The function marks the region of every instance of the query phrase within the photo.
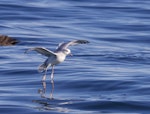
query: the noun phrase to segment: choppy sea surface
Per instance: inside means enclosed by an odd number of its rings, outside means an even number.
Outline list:
[[[0,0],[0,33],[17,39],[20,42],[14,46],[6,46],[0,47],[0,114],[31,114],[44,114],[48,113],[59,114],[67,113],[72,114],[86,114],[109,113],[138,113],[150,114],[150,0],[67,0],[38,0],[34,1],[20,0]],[[76,39],[89,40],[89,44],[75,46],[69,47],[72,51],[73,57],[68,56],[64,62],[55,67],[53,99],[50,99],[50,95],[52,88],[50,77],[51,70],[49,70],[46,82],[42,83],[41,81],[43,74],[37,72],[38,66],[47,58],[35,52],[24,54],[24,51],[29,48],[39,46],[54,50],[60,42],[66,42]]]

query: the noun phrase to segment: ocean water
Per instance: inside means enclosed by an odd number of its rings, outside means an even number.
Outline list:
[[[79,0],[38,0],[34,1],[20,0],[0,0],[0,33],[15,38],[20,41],[17,45],[13,46],[0,47],[0,114],[8,114],[12,113],[17,114],[44,114],[48,113],[59,114],[67,113],[72,114],[82,114],[119,113],[150,114],[150,14],[150,0],[144,0]],[[37,72],[38,65],[42,63],[47,58],[35,52],[24,54],[25,50],[31,47],[35,47],[39,46],[54,50],[60,42],[66,42],[77,39],[87,40],[91,43],[82,45],[69,47],[72,51],[73,57],[68,56],[64,62],[55,67],[53,99],[50,99],[50,95],[52,90],[52,86],[50,82],[50,76],[51,70],[48,71],[47,80],[43,84],[41,81],[43,74]]]

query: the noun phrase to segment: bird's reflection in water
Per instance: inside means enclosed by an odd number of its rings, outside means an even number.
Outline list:
[[[54,113],[54,111],[63,113],[67,113],[71,111],[70,109],[63,105],[68,104],[66,103],[67,101],[69,105],[69,101],[65,100],[61,100],[57,99],[51,100],[47,99],[43,99],[41,100],[33,100],[32,102],[39,104],[38,106],[34,107],[34,109],[37,109],[41,111],[53,111]]]
[[[40,94],[42,98],[46,98],[45,94],[46,90],[46,82],[42,82],[42,89],[38,89],[38,93]]]
[[[75,102],[75,104],[79,102],[80,102],[84,101],[80,99],[72,99],[56,98],[54,100],[53,96],[54,88],[54,81],[48,82],[46,84],[46,81],[42,81],[41,86],[42,84],[42,88],[39,89],[38,92],[40,95],[42,99],[34,100],[31,101],[40,105],[37,106],[36,104],[36,107],[33,108],[40,110],[41,111],[45,110],[43,111],[51,111],[49,110],[63,113],[68,113],[75,110],[70,109],[69,106],[74,104]],[[46,90],[50,88],[49,87],[48,85],[51,83],[50,93],[48,97],[46,96],[46,92],[49,90]]]
[[[39,89],[38,92],[41,96],[43,98],[47,98],[46,95],[46,91],[47,85],[46,81],[42,81],[42,89]],[[54,81],[52,79],[51,84],[51,90],[50,94],[48,98],[53,99],[54,85]]]
[[[42,84],[42,88],[38,89],[38,93],[40,94],[41,98],[45,98],[43,99],[37,100],[33,100],[31,101],[39,104],[41,105],[39,106],[34,107],[35,109],[48,111],[52,110],[53,111],[67,113],[70,111],[67,107],[64,106],[68,104],[68,105],[72,103],[72,101],[63,99],[54,99],[53,97],[54,85],[54,81],[49,82],[49,83],[45,81],[42,81],[41,86]],[[46,93],[48,90],[46,89],[50,88],[48,86],[50,82],[51,84],[51,89],[50,93],[48,97],[47,98]]]

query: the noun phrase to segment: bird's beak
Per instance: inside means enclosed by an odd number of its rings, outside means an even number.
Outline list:
[[[72,58],[73,54],[72,53],[69,54]]]

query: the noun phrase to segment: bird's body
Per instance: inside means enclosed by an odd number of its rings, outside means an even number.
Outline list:
[[[70,49],[67,48],[70,46],[71,46],[79,44],[84,44],[89,43],[88,41],[84,40],[73,40],[75,41],[66,42],[68,43],[63,43],[59,44],[58,49],[57,47],[56,51],[53,52],[45,48],[41,47],[37,47],[28,49],[26,52],[32,50],[37,51],[39,53],[48,57],[44,62],[44,63],[40,65],[38,69],[40,73],[41,72],[45,72],[45,76],[44,74],[42,81],[45,81],[46,80],[46,76],[47,70],[50,66],[52,67],[51,80],[52,81],[53,81],[54,67],[56,65],[64,61],[67,55],[71,55],[71,53]]]
[[[38,69],[40,71],[38,72],[42,72],[45,71],[48,67],[56,65],[64,61],[66,57],[66,55],[61,52],[57,52],[56,54],[55,52],[55,56],[51,56],[46,59],[44,63],[40,65]]]

